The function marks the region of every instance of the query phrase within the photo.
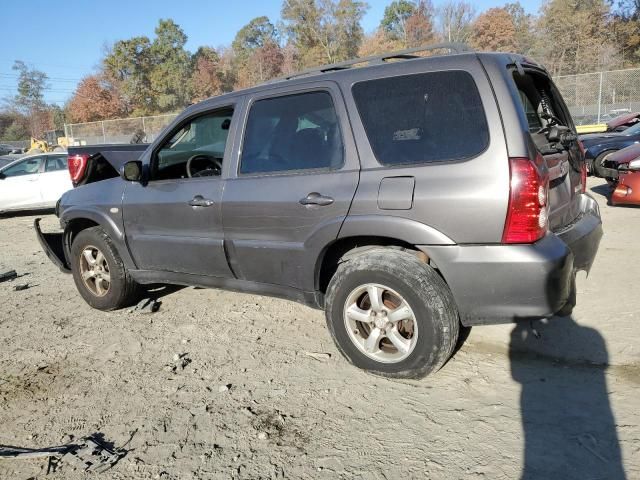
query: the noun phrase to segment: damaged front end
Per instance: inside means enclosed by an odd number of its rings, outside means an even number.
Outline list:
[[[640,145],[636,144],[607,156],[602,165],[598,168],[598,172],[602,177],[606,179],[611,188],[610,201],[611,205],[640,205]]]
[[[610,200],[612,205],[640,205],[640,171],[626,170],[619,168],[619,175],[611,194]]]
[[[65,251],[64,242],[64,232],[48,233],[43,233],[40,226],[41,217],[34,220],[34,227],[39,242],[48,258],[64,273],[71,273],[71,271]]]

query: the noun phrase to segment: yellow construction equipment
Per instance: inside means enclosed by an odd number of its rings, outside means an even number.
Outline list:
[[[68,145],[68,139],[62,130],[52,130],[44,132],[44,139],[37,139],[31,136],[31,142],[30,147],[27,153],[39,153],[59,151],[63,151],[67,149]]]

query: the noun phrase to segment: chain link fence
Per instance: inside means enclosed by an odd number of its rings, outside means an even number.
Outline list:
[[[151,143],[178,114],[166,114],[164,115],[108,120],[64,125],[65,135],[69,140],[69,145],[75,146],[82,145],[109,144],[124,144],[131,143],[134,136],[141,136],[141,142]]]
[[[577,125],[604,123],[618,115],[631,112],[640,112],[640,68],[632,69],[555,77],[554,81],[560,90],[568,106]],[[108,143],[130,143],[134,135],[143,135],[143,142],[151,143],[178,114],[162,115],[101,121],[75,124],[65,124],[65,133],[70,145],[90,145]]]
[[[570,110],[576,124],[579,125],[599,123],[605,123],[611,119],[623,113],[640,112],[640,68],[555,77],[554,80]]]

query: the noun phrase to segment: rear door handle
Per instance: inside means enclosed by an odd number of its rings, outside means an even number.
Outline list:
[[[309,205],[327,206],[332,204],[335,200],[331,197],[325,196],[317,192],[312,192],[305,197],[299,200],[299,203],[306,206]]]
[[[193,199],[188,202],[190,206],[197,207],[208,207],[213,206],[215,202],[213,200],[207,199],[200,195],[196,195]]]

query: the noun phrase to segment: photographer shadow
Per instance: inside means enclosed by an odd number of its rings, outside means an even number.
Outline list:
[[[606,376],[608,365],[608,355],[604,338],[594,329],[578,325],[572,317],[552,318],[548,323],[537,322],[532,329],[529,322],[519,322],[512,331],[509,352],[512,378],[521,384],[521,414],[524,437],[524,462],[521,479],[598,479],[617,480],[625,478],[615,420],[609,400]]]

